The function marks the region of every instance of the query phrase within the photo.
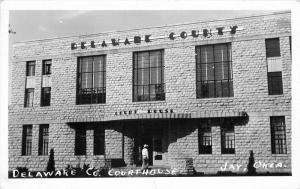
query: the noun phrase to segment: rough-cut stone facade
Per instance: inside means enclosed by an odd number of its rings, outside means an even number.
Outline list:
[[[68,164],[73,166],[87,164],[97,167],[103,166],[106,159],[123,159],[128,166],[133,164],[134,141],[130,124],[123,124],[122,117],[114,114],[119,111],[158,109],[173,109],[175,113],[197,114],[197,112],[205,112],[214,118],[222,117],[224,112],[246,112],[250,120],[244,125],[235,125],[235,154],[221,154],[221,132],[220,125],[212,126],[212,154],[200,155],[198,151],[198,131],[199,119],[175,119],[169,120],[169,124],[164,126],[163,137],[164,164],[172,165],[174,158],[192,158],[194,167],[196,171],[207,173],[215,173],[223,168],[226,162],[231,171],[237,172],[248,166],[249,150],[253,150],[258,172],[291,172],[291,56],[289,38],[291,34],[291,21],[289,11],[275,14],[223,20],[203,22],[106,33],[53,39],[39,40],[15,44],[11,72],[10,88],[11,88],[9,111],[9,169],[26,166],[31,170],[43,170],[47,167],[48,156],[38,156],[38,148],[39,124],[49,124],[49,150],[53,147],[55,154],[55,164],[57,169],[65,168]],[[234,97],[196,99],[196,73],[195,46],[207,44],[215,44],[231,42]],[[166,85],[166,96],[164,101],[142,102],[133,102],[132,95],[133,52],[157,49],[164,49],[164,81]],[[76,105],[76,91],[77,57],[90,55],[106,55],[106,104]],[[120,39],[130,38],[147,35],[157,36],[168,35],[172,32],[179,34],[183,31],[200,30],[207,28],[227,27],[235,25],[244,30],[239,30],[233,35],[226,31],[223,35],[214,34],[209,38],[188,36],[185,40],[177,36],[174,41],[167,38],[154,40],[148,43],[124,45],[91,48],[70,50],[71,43],[109,40],[113,38]],[[86,136],[87,147],[85,156],[74,156],[75,136],[75,130],[69,125],[76,122],[100,122],[105,124],[105,155],[93,155],[93,129],[87,129]],[[280,49],[282,64],[282,73],[283,95],[268,95],[267,68],[265,38],[280,38]],[[271,147],[270,116],[285,116],[287,147],[287,154],[272,154]],[[51,90],[51,106],[45,107],[40,106],[42,75],[42,61],[46,59],[52,59]],[[24,107],[24,99],[26,79],[26,61],[36,61],[34,81],[34,107]],[[22,144],[22,126],[26,124],[33,124],[32,147],[32,156],[21,156]],[[272,167],[272,163],[283,163],[282,167]],[[239,170],[229,165],[241,165]]]

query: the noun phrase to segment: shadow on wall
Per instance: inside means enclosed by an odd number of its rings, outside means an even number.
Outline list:
[[[188,138],[187,137],[193,134],[197,129],[203,127],[204,123],[208,124],[209,128],[211,128],[211,126],[218,126],[220,127],[226,123],[230,123],[234,126],[243,126],[247,125],[249,121],[249,117],[247,113],[243,111],[243,115],[240,117],[231,117],[213,118],[191,119],[185,119],[171,120],[171,125],[169,133],[170,134],[169,139],[168,148],[169,150],[169,146],[174,145],[181,145],[175,143],[180,142],[186,143],[186,145],[189,145],[192,141]],[[188,150],[193,150],[195,149],[181,148],[183,146],[177,146],[175,149],[177,154],[173,154],[176,155],[182,156],[186,155],[188,158],[190,154]],[[192,138],[198,143],[199,139],[197,138]],[[199,136],[198,133],[196,136]]]

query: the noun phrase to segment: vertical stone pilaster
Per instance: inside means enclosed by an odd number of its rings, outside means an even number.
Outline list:
[[[213,126],[211,127],[212,137],[212,154],[221,154],[221,130],[220,126]]]
[[[86,149],[87,147],[86,151],[87,150],[86,152],[87,156],[92,156],[94,155],[93,151],[94,147],[94,130],[92,129],[87,129],[86,132]]]
[[[124,128],[124,134],[123,132],[124,142],[124,161],[127,166],[129,165],[133,165],[134,163],[134,138],[133,129],[129,126],[128,126]]]
[[[39,126],[38,124],[34,124],[33,126],[32,124],[32,149],[31,154],[34,156],[38,156],[39,142]]]
[[[122,127],[118,125],[113,125],[113,124],[111,125],[106,127],[105,130],[105,154],[107,159],[121,159],[122,157],[122,148],[123,150],[122,143],[123,143],[122,138],[122,130],[121,132]]]

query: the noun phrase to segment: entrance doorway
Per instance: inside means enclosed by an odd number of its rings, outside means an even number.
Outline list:
[[[144,147],[142,146],[146,143],[149,147],[148,146],[149,161],[149,165],[163,165],[163,159],[164,161],[163,154],[163,135],[164,129],[163,125],[156,124],[153,122],[151,122],[147,124],[143,124],[143,125],[141,128],[141,142],[140,146]]]

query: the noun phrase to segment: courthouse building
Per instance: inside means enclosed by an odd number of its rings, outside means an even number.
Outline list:
[[[286,11],[264,15],[181,24],[68,37],[21,42],[14,44],[14,52],[11,64],[9,119],[9,170],[24,166],[33,171],[45,170],[49,157],[49,152],[53,148],[56,169],[86,164],[100,168],[107,162],[111,162],[112,166],[141,166],[141,149],[144,144],[149,144],[150,164],[154,166],[171,167],[180,166],[181,159],[192,158],[194,168],[197,172],[216,173],[226,164],[247,166],[249,159],[249,151],[253,151],[258,172],[291,172],[291,13]]]

